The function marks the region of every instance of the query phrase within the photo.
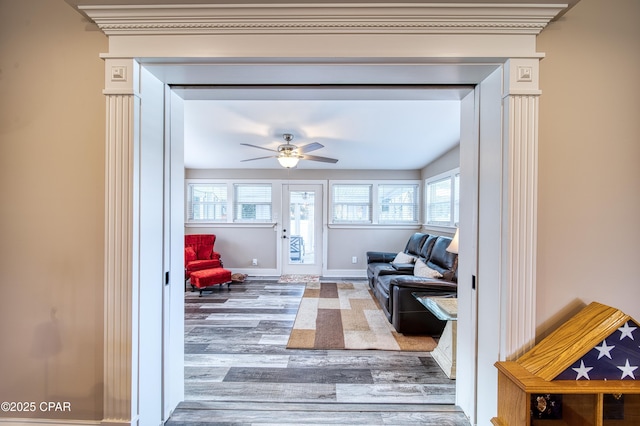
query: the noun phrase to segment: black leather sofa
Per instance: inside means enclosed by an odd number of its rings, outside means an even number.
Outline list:
[[[408,334],[421,334],[438,336],[442,333],[446,322],[438,319],[413,297],[412,292],[420,292],[427,293],[440,297],[457,297],[457,254],[446,252],[452,238],[421,233],[415,233],[410,237],[404,250],[405,253],[423,261],[428,267],[441,273],[443,278],[432,278],[413,276],[414,264],[408,263],[398,264],[393,262],[398,253],[371,251],[367,252],[367,276],[372,290],[389,321],[399,333]]]

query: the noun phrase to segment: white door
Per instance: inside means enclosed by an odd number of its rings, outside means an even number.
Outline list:
[[[307,274],[320,275],[322,270],[322,247],[323,237],[322,232],[323,228],[322,223],[323,188],[321,184],[285,184],[283,188],[282,225],[281,231],[282,245],[282,274]]]

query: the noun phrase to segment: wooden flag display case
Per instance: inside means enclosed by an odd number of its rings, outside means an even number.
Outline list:
[[[497,362],[498,376],[498,416],[492,419],[492,425],[499,426],[625,426],[640,425],[640,381],[635,379],[640,377],[640,327],[633,319],[616,309],[594,302],[586,307],[575,316],[516,361]]]

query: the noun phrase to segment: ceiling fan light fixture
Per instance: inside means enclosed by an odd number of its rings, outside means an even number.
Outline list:
[[[281,155],[277,157],[278,161],[282,167],[287,168],[291,168],[295,167],[298,163],[300,157],[294,156]]]

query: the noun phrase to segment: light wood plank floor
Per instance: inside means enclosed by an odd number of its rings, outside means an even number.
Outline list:
[[[187,292],[185,300],[185,401],[180,404],[166,424],[170,426],[249,425],[326,425],[333,424],[466,426],[470,424],[460,409],[455,406],[455,382],[448,379],[427,352],[289,350],[286,345],[305,286],[300,283],[279,284],[276,280],[249,279],[245,283],[222,287],[200,297],[197,292]]]

